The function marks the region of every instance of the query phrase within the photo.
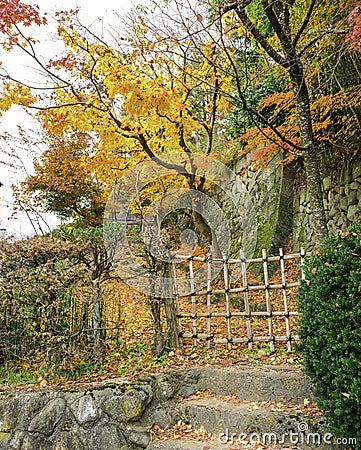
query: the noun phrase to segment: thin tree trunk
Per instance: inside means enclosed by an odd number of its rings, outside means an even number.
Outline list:
[[[248,15],[245,7],[254,1],[252,0],[241,2],[228,2],[224,12],[234,10],[242,23],[249,31],[269,56],[277,65],[286,69],[289,75],[295,99],[297,117],[301,144],[304,149],[302,152],[304,160],[314,226],[316,246],[327,236],[327,225],[322,196],[322,188],[320,176],[320,164],[314,140],[308,90],[304,76],[304,70],[297,48],[300,38],[307,27],[313,13],[313,7],[311,6],[308,14],[296,35],[292,35],[290,18],[294,12],[292,8],[293,2],[272,1],[262,0],[263,12],[268,19],[281,45],[283,53],[278,48],[274,47]],[[248,104],[241,89],[237,88],[244,105]],[[270,125],[266,120],[266,124]]]
[[[328,235],[326,218],[322,196],[322,187],[319,168],[319,159],[316,150],[313,148],[304,153],[304,159],[308,189],[309,191],[310,204],[314,223],[315,239],[316,245],[321,245],[322,240]]]
[[[162,326],[161,317],[161,299],[154,297],[150,295],[149,297],[149,301],[151,309],[151,313],[154,327],[154,352],[157,357],[161,356],[165,348],[165,340]]]
[[[192,218],[195,225],[213,252],[215,257],[222,257],[222,253],[218,243],[216,235],[208,224],[203,217],[202,212],[202,203],[198,197],[193,197],[192,214]],[[198,190],[198,192],[203,192],[203,188],[205,180],[203,177],[201,177],[199,187],[196,189],[195,184],[195,175],[191,175],[187,175],[186,177],[189,189],[190,189]]]
[[[94,346],[94,354],[97,361],[101,361],[102,357],[102,348],[101,325],[102,321],[101,312],[101,295],[100,282],[98,278],[92,280],[92,315],[93,344]]]
[[[164,300],[167,325],[167,338],[168,344],[170,348],[179,348],[180,345],[179,340],[179,336],[177,320],[176,311],[173,298],[167,298]]]
[[[167,294],[164,298],[164,303],[167,325],[167,342],[170,348],[179,348],[179,339],[177,319],[176,314],[176,310],[173,298],[168,295],[172,292],[167,292]],[[172,279],[171,267],[171,263],[164,262],[162,265],[162,277],[168,280]],[[170,288],[172,288],[173,283],[169,283]]]
[[[327,224],[322,195],[322,188],[320,172],[320,162],[315,143],[313,132],[308,90],[305,82],[302,65],[299,61],[290,71],[290,75],[293,85],[293,90],[295,95],[295,99],[301,144],[305,149],[303,153],[306,174],[307,184],[309,192],[310,204],[314,223],[315,239],[316,245],[320,245],[322,241],[327,235]]]

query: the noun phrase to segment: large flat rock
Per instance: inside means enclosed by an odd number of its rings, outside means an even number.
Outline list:
[[[326,433],[325,426],[325,420],[323,416],[311,416],[304,414],[301,410],[279,403],[258,405],[253,402],[238,402],[228,401],[215,397],[186,400],[178,404],[179,414],[183,421],[190,424],[197,429],[201,427],[208,431],[216,442],[224,444],[222,448],[226,448],[226,444],[233,445],[244,441],[254,443],[259,441],[263,444],[283,444],[287,447],[296,445],[300,448],[330,448],[322,446],[323,437]]]
[[[312,388],[309,379],[298,370],[287,367],[276,369],[271,367],[249,368],[251,367],[239,368],[230,367],[221,369],[206,368],[202,369],[198,382],[198,389],[209,389],[219,395],[225,395],[232,393],[242,400],[253,401],[266,401],[281,402],[286,404],[291,403],[302,403],[305,398],[312,398]]]

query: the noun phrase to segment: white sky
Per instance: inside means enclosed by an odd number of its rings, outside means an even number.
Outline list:
[[[51,18],[56,10],[60,10],[80,8],[79,18],[83,24],[98,32],[103,32],[105,37],[111,28],[121,26],[118,16],[125,16],[136,4],[145,4],[147,0],[58,0],[54,1],[44,0],[30,1],[26,3],[36,4],[40,7],[40,11],[49,13],[48,18],[49,25],[45,27],[34,27],[35,36],[43,43],[37,44],[38,51],[46,60],[50,58],[55,59],[56,53],[62,51],[52,36],[55,32],[54,22]],[[13,201],[11,188],[11,184],[16,184],[25,178],[25,170],[15,170],[0,164],[0,180],[4,185],[0,190],[0,229],[6,229],[6,234],[22,237],[34,233],[30,222],[25,214],[19,214],[17,220],[9,219],[12,210],[11,205]],[[36,130],[37,126],[36,122],[31,120],[27,114],[18,107],[14,107],[0,118],[0,136],[5,132],[17,135],[18,125],[28,130]],[[36,75],[22,55],[18,53],[8,53],[0,50],[0,59],[4,67],[11,73],[20,73],[22,77],[34,80]],[[29,154],[29,149],[22,149],[18,152],[27,171],[32,172],[32,158]],[[58,221],[54,218],[47,214],[46,219],[50,226],[54,226]],[[4,143],[0,141],[0,160],[5,159],[1,153],[2,149],[8,150]],[[33,28],[30,32],[33,36]]]

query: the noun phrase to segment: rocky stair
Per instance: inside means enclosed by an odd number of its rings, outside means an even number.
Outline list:
[[[155,450],[196,450],[281,449],[312,449],[325,450],[333,447],[329,440],[323,442],[326,431],[324,418],[312,403],[312,392],[308,379],[298,370],[288,367],[247,369],[234,368],[205,370],[198,381],[196,393],[194,386],[185,387],[175,407],[180,421],[172,429],[158,431],[151,447]]]

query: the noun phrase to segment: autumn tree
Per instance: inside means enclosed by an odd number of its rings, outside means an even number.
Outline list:
[[[161,157],[163,152],[183,152],[186,158],[190,158],[195,148],[194,137],[201,134],[206,135],[207,143],[204,147],[206,154],[211,154],[217,112],[227,107],[219,96],[208,89],[202,94],[204,87],[193,77],[185,77],[179,70],[179,64],[186,65],[190,63],[194,68],[210,75],[214,89],[227,82],[214,75],[214,67],[204,63],[192,62],[185,47],[182,51],[182,59],[171,60],[167,57],[162,57],[162,36],[154,34],[152,43],[148,39],[148,29],[142,20],[133,24],[135,39],[129,38],[119,39],[118,47],[112,47],[78,22],[76,12],[58,14],[58,34],[66,49],[65,56],[57,60],[51,60],[45,65],[37,58],[36,47],[31,38],[27,37],[16,23],[3,31],[11,37],[15,33],[22,36],[22,40],[12,43],[32,58],[47,77],[52,88],[35,86],[18,81],[15,76],[4,75],[3,97],[0,106],[4,110],[16,103],[39,111],[38,118],[45,130],[51,134],[63,135],[75,131],[92,134],[95,138],[94,152],[82,161],[82,168],[92,174],[98,181],[107,185],[114,177],[114,168],[120,176],[123,170],[146,158],[153,158],[161,165],[165,165]],[[29,188],[41,187],[43,199],[54,206],[58,203],[65,214],[75,214],[74,206],[78,209],[81,202],[71,204],[73,195],[79,194],[75,185],[57,186],[53,175],[51,190],[44,190],[41,186],[42,179],[39,165],[37,178],[30,180]],[[193,221],[210,242],[214,242],[212,231],[197,210],[193,207]],[[183,175],[191,189],[203,190],[206,180],[187,173]],[[192,101],[195,97],[202,98],[203,107],[196,108]],[[122,162],[121,154],[132,155],[131,161]],[[172,163],[169,169],[182,172],[182,167]],[[48,154],[44,156],[47,165],[52,164]],[[92,194],[86,185],[84,194]],[[213,54],[209,44],[208,53]],[[153,54],[158,51],[156,59]]]
[[[306,2],[260,1],[252,0],[228,2],[205,1],[194,3],[174,1],[166,3],[174,10],[164,8],[164,3],[153,2],[155,6],[165,11],[168,23],[172,23],[167,30],[183,28],[182,37],[176,32],[170,31],[167,36],[169,41],[190,42],[200,58],[209,59],[204,47],[199,45],[196,40],[202,35],[221,56],[213,63],[223,78],[227,76],[233,80],[233,90],[226,91],[219,89],[218,94],[228,99],[230,103],[247,112],[254,129],[253,145],[268,140],[267,152],[271,149],[270,142],[274,149],[282,149],[286,152],[287,160],[301,156],[304,163],[315,227],[316,241],[319,243],[327,233],[320,178],[320,153],[315,136],[319,124],[315,126],[311,105],[314,99],[310,80],[310,76],[317,72],[317,65],[322,57],[322,47],[336,36],[344,37],[348,28],[347,23],[347,15],[353,6],[351,2],[346,1],[326,9],[323,5],[314,1]],[[277,88],[271,100],[253,102],[250,94],[256,82],[263,88],[267,73],[275,79],[282,80],[286,90]],[[291,114],[291,120],[279,123],[284,113]],[[267,113],[267,109],[274,110],[273,114]],[[261,157],[267,156],[264,152],[257,155]],[[154,22],[153,29],[157,26]]]
[[[265,0],[258,4],[257,10],[262,15],[258,17],[258,21],[269,23],[272,32],[269,37],[260,29],[248,8],[254,6],[256,2],[248,1],[229,2],[225,7],[221,6],[218,11],[223,15],[229,12],[233,12],[237,19],[237,25],[245,28],[257,43],[274,63],[287,72],[292,88],[298,125],[299,139],[299,144],[290,146],[301,152],[304,161],[312,211],[314,218],[316,241],[319,244],[327,234],[326,218],[323,206],[318,149],[315,142],[310,105],[310,95],[306,80],[304,65],[302,59],[305,50],[325,34],[332,33],[333,29],[320,31],[309,40],[304,38],[314,12],[316,2],[311,1],[306,10],[297,9],[295,2],[288,3],[283,1],[269,2]],[[303,19],[300,23],[297,19],[302,14]],[[277,129],[273,130],[278,134]]]
[[[337,171],[344,160],[352,161],[359,157],[360,140],[357,131],[359,127],[361,117],[359,105],[361,92],[360,87],[360,76],[361,60],[360,55],[345,42],[345,33],[341,33],[343,24],[347,27],[345,22],[347,14],[333,8],[330,12],[334,20],[339,19],[340,23],[338,29],[319,41],[316,46],[310,46],[303,55],[303,63],[306,68],[305,77],[309,92],[313,131],[314,138],[322,173],[326,174]],[[272,119],[273,124],[284,134],[295,139],[297,135],[297,118],[294,113],[293,95],[283,74],[279,70],[267,71],[267,77],[252,85],[245,92],[245,101],[252,108],[256,107],[268,120]],[[239,137],[245,149],[251,152],[254,160],[265,159],[274,153],[277,146],[270,142],[270,131],[265,128],[260,130],[251,126],[246,130],[240,130],[245,117],[252,123],[252,114],[240,106],[235,107],[231,120],[231,126],[232,136]],[[325,20],[329,13],[325,11],[316,16]],[[289,151],[286,161],[291,160],[293,156]],[[256,119],[258,127],[261,123],[260,119]],[[295,156],[299,153],[294,149]],[[236,126],[238,120],[241,126]],[[259,149],[254,151],[258,144]]]
[[[190,3],[185,8],[176,0],[167,3],[175,6],[176,14],[171,14],[162,2],[156,22],[152,23],[150,14],[145,12],[133,17],[129,35],[117,37],[117,42],[110,44],[79,22],[76,11],[57,13],[58,35],[65,48],[63,56],[45,63],[38,57],[36,43],[22,25],[44,22],[35,8],[29,17],[19,20],[9,0],[3,0],[2,5],[6,13],[2,28],[5,47],[10,50],[15,46],[30,57],[48,81],[43,85],[35,85],[20,79],[16,74],[2,73],[3,86],[0,110],[6,110],[14,103],[37,111],[41,126],[52,135],[64,136],[73,132],[90,134],[94,140],[87,157],[81,159],[80,174],[88,174],[106,187],[114,177],[114,167],[119,176],[137,162],[149,158],[170,169],[182,173],[182,167],[176,164],[168,165],[162,159],[163,153],[182,152],[185,158],[191,160],[193,152],[201,150],[207,155],[213,155],[216,130],[224,125],[226,116],[236,103],[248,111],[257,130],[293,157],[302,156],[305,164],[318,243],[326,233],[326,223],[321,194],[319,155],[315,140],[308,81],[305,68],[305,55],[328,36],[341,31],[336,25],[346,16],[334,15],[338,22],[331,26],[326,18],[318,25],[319,6],[315,3],[271,1],[201,2],[195,6]],[[246,93],[256,81],[261,82],[267,70],[284,81],[288,89],[280,88],[285,104],[277,102],[278,108],[274,115],[263,110],[273,108],[272,101],[250,105]],[[57,197],[51,198],[48,192],[43,198],[47,202],[61,202],[74,217],[82,203],[69,207],[65,188],[62,194],[52,181]],[[213,232],[194,207],[193,222],[210,241],[214,242]],[[207,180],[194,174],[184,173],[188,188],[203,190]],[[282,110],[296,119],[285,127],[280,117]],[[85,194],[94,199],[95,192],[84,184]],[[76,193],[74,177],[66,188]],[[255,62],[251,72],[249,61]],[[129,159],[122,159],[122,155],[131,155]]]
[[[23,192],[33,193],[46,211],[54,213],[61,219],[81,222],[83,226],[99,226],[102,222],[104,207],[109,189],[104,183],[98,182],[89,169],[82,163],[90,156],[88,151],[92,148],[90,136],[84,133],[71,133],[64,137],[46,133],[41,141],[45,149],[41,155],[34,160],[34,175],[28,175],[26,181],[21,184]]]
[[[206,134],[208,141],[204,149],[207,154],[211,153],[216,114],[226,107],[219,95],[214,95],[207,83],[207,90],[193,78],[183,76],[179,69],[179,64],[191,66],[205,74],[209,74],[214,89],[228,82],[210,74],[215,69],[205,61],[199,68],[199,62],[194,63],[188,53],[189,48],[182,49],[181,56],[172,61],[163,56],[162,35],[156,35],[149,41],[149,30],[143,20],[133,24],[134,37],[120,38],[118,47],[111,47],[77,21],[76,12],[58,14],[58,33],[66,48],[65,56],[56,61],[52,60],[45,66],[37,57],[35,43],[22,32],[17,24],[3,31],[11,35],[22,35],[22,40],[13,44],[30,56],[49,79],[53,90],[34,86],[12,80],[11,73],[2,77],[4,83],[1,109],[5,110],[15,103],[40,111],[38,117],[43,126],[52,133],[62,134],[75,130],[94,133],[97,142],[94,147],[94,158],[88,158],[87,163],[99,180],[108,183],[114,174],[114,167],[123,170],[117,163],[116,155],[128,153],[139,161],[147,157],[159,157],[165,151],[180,151],[190,154],[194,149],[194,137],[198,132]],[[196,108],[194,103],[195,93],[203,105]]]

